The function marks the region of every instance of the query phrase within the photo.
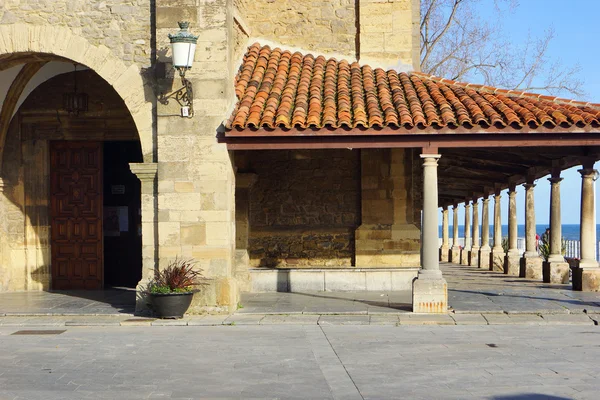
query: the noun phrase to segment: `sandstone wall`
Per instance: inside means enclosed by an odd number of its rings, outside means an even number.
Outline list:
[[[361,62],[404,71],[413,70],[419,71],[420,49],[420,0],[360,0],[360,48]]]
[[[252,266],[348,266],[352,264],[354,252],[354,231],[360,222],[360,160],[358,151],[338,150],[313,150],[309,151],[295,151],[249,152],[249,168],[259,177],[250,193],[250,256]]]
[[[217,143],[215,137],[219,128],[234,100],[233,79],[236,64],[233,59],[233,0],[157,0],[157,43],[159,62],[166,63],[167,76],[158,80],[158,91],[169,94],[182,87],[180,79],[171,68],[171,60],[167,34],[173,32],[178,20],[189,19],[191,32],[199,36],[193,68],[185,74],[194,86],[194,118],[181,118],[180,105],[172,99],[167,103],[157,103],[158,187],[157,201],[158,209],[158,255],[160,268],[176,257],[194,257],[211,282],[195,298],[190,312],[227,312],[235,309],[238,297],[237,283],[232,273],[235,250],[235,217],[234,194],[235,177],[230,155],[225,145]],[[148,273],[143,279],[151,278]]]
[[[109,48],[112,53],[127,65],[135,63],[141,67],[150,66],[150,40],[151,36],[150,23],[150,0],[0,0],[0,25],[6,24],[23,23],[35,25],[48,25],[68,27],[73,33],[86,39],[93,45],[103,45]]]
[[[350,59],[356,59],[356,35],[355,0],[322,0],[318,1],[296,0],[235,0],[236,5],[246,20],[252,32],[251,37],[262,38],[290,47],[297,47],[315,52],[341,54]]]

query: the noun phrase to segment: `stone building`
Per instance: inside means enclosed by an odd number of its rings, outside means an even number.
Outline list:
[[[414,288],[424,294],[424,311],[445,308],[445,283],[437,270],[437,215],[435,219],[436,249],[432,250],[432,216],[438,207],[495,191],[494,182],[472,177],[457,185],[452,174],[438,185],[434,167],[443,147],[454,151],[456,163],[445,167],[470,171],[459,148],[497,147],[496,157],[504,159],[503,149],[512,146],[572,146],[568,157],[554,150],[549,157],[517,165],[497,164],[508,173],[490,171],[500,188],[547,172],[549,159],[563,168],[596,158],[600,118],[598,106],[456,83],[413,72],[419,69],[419,0],[127,0],[0,0],[0,291],[81,289],[90,290],[113,286],[143,287],[155,270],[176,257],[194,257],[211,283],[194,298],[193,311],[230,312],[236,308],[241,290],[389,290]],[[199,36],[192,69],[185,75],[193,87],[192,116],[182,117],[182,84],[172,66],[168,35],[177,31],[177,21],[189,21],[191,31]],[[87,108],[79,113],[68,107],[87,94]],[[571,134],[562,143],[547,139],[555,132]],[[412,280],[418,275],[434,283],[422,288]],[[140,294],[137,309],[144,311],[145,301]],[[528,143],[518,141],[528,133]]]

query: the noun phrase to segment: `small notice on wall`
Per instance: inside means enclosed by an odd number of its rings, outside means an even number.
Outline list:
[[[111,185],[111,194],[116,195],[121,195],[125,194],[125,185]]]
[[[117,207],[104,207],[103,212],[104,210],[103,228],[104,236],[120,236],[120,232],[128,232],[128,224],[129,220],[128,215],[128,206],[119,206]]]

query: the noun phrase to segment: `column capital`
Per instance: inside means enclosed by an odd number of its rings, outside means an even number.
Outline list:
[[[595,181],[598,177],[598,172],[596,169],[590,168],[585,168],[578,170],[578,171],[584,179],[592,179]]]
[[[508,192],[510,196],[512,193],[516,193],[516,184],[514,183],[510,183],[508,188]]]
[[[489,195],[487,195],[483,197],[482,200],[482,201],[484,204],[488,204],[490,200],[490,199]]]
[[[547,179],[547,180],[553,184],[558,184],[565,178],[559,177],[552,177]]]
[[[498,192],[494,194],[494,199],[495,201],[499,201],[501,198],[502,197],[500,192]]]
[[[425,159],[431,158],[436,160],[440,158],[441,158],[441,154],[420,154],[420,158]]]
[[[438,165],[438,161],[441,156],[440,154],[421,154],[420,156],[423,160],[423,166],[426,167],[437,167]]]
[[[529,190],[534,188],[537,185],[533,183],[526,183],[522,186],[524,186],[525,190]]]
[[[158,163],[129,163],[130,168],[131,172],[137,176],[141,182],[152,181],[156,178],[157,174],[158,167]]]

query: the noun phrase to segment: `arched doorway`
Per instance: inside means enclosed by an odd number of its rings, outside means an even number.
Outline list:
[[[32,290],[99,289],[115,286],[135,287],[142,275],[140,182],[129,168],[129,163],[142,163],[144,158],[136,124],[125,102],[112,86],[93,70],[80,65],[75,73],[73,61],[50,55],[23,54],[10,57],[12,65],[4,64],[2,74],[13,79],[3,98],[3,105],[13,103],[9,124],[5,130],[1,161],[4,190],[0,213],[10,221],[3,229],[8,239],[1,248],[3,269],[0,279],[0,290]],[[77,81],[77,91],[88,95],[88,109],[76,114],[65,109],[64,96],[75,91],[75,76]]]

